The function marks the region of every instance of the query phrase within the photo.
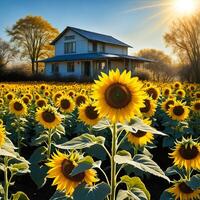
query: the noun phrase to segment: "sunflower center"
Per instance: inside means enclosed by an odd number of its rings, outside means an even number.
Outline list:
[[[86,99],[84,96],[78,96],[76,100],[76,101],[77,106],[79,106],[83,103],[85,103]]]
[[[139,138],[144,136],[148,133],[147,132],[139,130],[135,133],[133,133],[134,136]]]
[[[196,94],[197,98],[200,98],[200,93],[198,93]]]
[[[23,98],[24,103],[27,104],[29,103],[29,99],[27,98]]]
[[[49,123],[54,122],[54,121],[56,118],[54,113],[48,111],[44,111],[42,114],[42,117],[44,121]]]
[[[181,116],[184,112],[184,108],[180,105],[181,106],[175,106],[173,110],[173,113],[177,116]]]
[[[97,111],[96,111],[94,106],[87,106],[85,110],[85,113],[88,118],[93,120],[98,118],[98,114]]]
[[[193,190],[185,183],[183,182],[178,185],[178,186],[181,192],[188,194],[193,193]]]
[[[192,147],[191,149],[189,144],[186,149],[184,145],[179,149],[179,152],[182,158],[184,158],[186,160],[190,160],[196,158],[199,152],[197,148],[198,147],[192,146]]]
[[[79,182],[83,180],[85,176],[85,173],[84,172],[77,174],[74,176],[70,176],[70,174],[74,168],[75,167],[71,161],[65,159],[62,163],[61,168],[63,174],[66,178],[71,180],[72,181]]]
[[[13,96],[9,94],[7,97],[8,100],[10,100],[14,97]]]
[[[132,97],[130,90],[124,85],[120,83],[114,83],[107,88],[105,92],[105,99],[108,105],[114,108],[119,109],[126,107],[131,101]]]
[[[200,103],[195,103],[194,107],[196,111],[197,110],[200,110]]]
[[[15,102],[14,105],[14,109],[18,111],[21,111],[23,109],[23,105],[19,102]]]
[[[166,104],[165,107],[167,111],[170,107],[170,105],[174,105],[174,101],[173,100],[169,100]]]
[[[166,89],[164,93],[167,97],[169,94],[169,89]]]
[[[149,99],[145,99],[144,103],[145,105],[145,107],[141,108],[140,109],[141,112],[146,113],[150,110],[151,106],[150,101]]]
[[[39,100],[37,103],[38,106],[41,107],[45,106],[46,104],[44,100]]]
[[[70,107],[70,103],[69,100],[65,99],[62,99],[61,102],[61,107],[64,109],[68,109]]]
[[[158,94],[155,88],[149,88],[147,91],[148,95],[154,99],[155,100],[157,98]]]

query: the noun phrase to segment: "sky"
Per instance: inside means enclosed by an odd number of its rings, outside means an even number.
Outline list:
[[[166,48],[163,38],[164,33],[168,30],[168,26],[172,17],[171,16],[175,13],[170,13],[166,8],[170,6],[165,6],[166,3],[173,0],[0,0],[0,37],[8,42],[9,38],[4,29],[11,27],[19,19],[28,15],[39,15],[48,21],[61,32],[67,26],[71,26],[105,34],[111,35],[124,42],[127,43],[133,47],[129,52],[130,54],[134,54],[139,50],[145,48],[154,48],[162,50],[169,54],[172,52],[170,48]],[[169,20],[165,20],[167,16]]]

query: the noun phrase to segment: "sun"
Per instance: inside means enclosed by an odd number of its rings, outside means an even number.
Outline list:
[[[175,11],[179,12],[181,14],[190,14],[194,12],[196,8],[196,0],[175,0],[174,5],[174,7]]]

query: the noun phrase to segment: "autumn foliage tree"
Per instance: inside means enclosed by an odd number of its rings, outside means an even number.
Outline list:
[[[27,57],[30,61],[32,66],[32,72],[33,74],[38,73],[38,60],[51,56],[53,53],[54,48],[50,44],[50,43],[58,34],[58,30],[52,26],[49,22],[45,20],[40,16],[27,16],[25,17],[20,19],[14,24],[12,28],[6,30],[8,34],[11,38],[11,42],[14,42],[19,48],[23,57]]]
[[[145,65],[145,69],[148,69],[151,73],[152,75],[151,80],[156,81],[169,81],[173,78],[172,73],[172,61],[170,56],[166,55],[163,51],[155,49],[150,49],[146,48],[148,49],[143,49],[138,52],[137,54],[138,56],[153,60],[155,62],[148,63]]]
[[[182,63],[186,66],[190,66],[191,68],[190,72],[191,78],[192,81],[200,83],[200,12],[190,16],[186,16],[178,19],[173,22],[168,32],[164,35],[164,39],[167,45],[168,46],[172,47],[175,54],[180,57],[180,60],[185,63]]]

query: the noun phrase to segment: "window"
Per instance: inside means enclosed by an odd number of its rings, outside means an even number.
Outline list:
[[[101,52],[105,52],[105,46],[102,42],[99,46],[99,51]]]
[[[71,36],[65,36],[64,38],[65,42],[67,40],[71,40],[75,39],[75,36],[73,35],[69,35]]]
[[[70,62],[68,63],[67,64],[67,72],[74,72],[74,62]]]
[[[53,63],[52,66],[51,71],[52,69],[52,73],[59,73],[59,64],[57,63]]]
[[[73,53],[77,52],[76,51],[76,42],[67,42],[65,43],[64,44],[64,54]]]
[[[97,52],[97,42],[93,42],[92,45],[92,50],[93,52]]]

